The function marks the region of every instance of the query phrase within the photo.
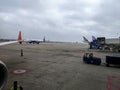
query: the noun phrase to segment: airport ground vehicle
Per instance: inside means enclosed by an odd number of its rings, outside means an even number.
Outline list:
[[[90,49],[94,49],[107,50],[120,52],[120,38],[115,38],[107,39],[104,37],[99,37],[95,38],[95,36],[92,36],[92,41],[90,41],[85,37],[83,35],[84,42],[88,43],[90,47],[88,48]]]
[[[111,64],[116,65],[120,65],[120,56],[106,56],[106,66],[109,67],[110,65]]]
[[[93,57],[93,53],[85,53],[83,57],[83,62],[86,63],[91,64],[100,65],[101,63],[101,58],[95,57]]]
[[[104,45],[98,42],[98,41],[93,35],[92,37],[92,41],[90,42],[87,38],[83,36],[84,42],[86,42],[91,46],[88,48],[93,49],[102,49]]]

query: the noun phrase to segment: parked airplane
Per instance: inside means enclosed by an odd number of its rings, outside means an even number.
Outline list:
[[[18,37],[18,41],[12,41],[2,42],[1,41],[0,46],[2,46],[10,44],[20,42],[18,43],[22,44],[22,37],[21,32],[19,32]]]
[[[33,44],[39,44],[41,42],[36,40],[35,40],[32,40],[28,41],[28,43]]]

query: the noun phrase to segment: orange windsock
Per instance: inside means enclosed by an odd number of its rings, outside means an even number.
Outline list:
[[[18,42],[21,43],[22,42],[22,38],[21,31],[19,31],[18,38]]]

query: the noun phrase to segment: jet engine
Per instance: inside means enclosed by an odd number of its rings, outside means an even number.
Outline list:
[[[6,84],[8,76],[8,70],[5,64],[1,61],[0,62],[0,90],[4,89],[3,88]]]

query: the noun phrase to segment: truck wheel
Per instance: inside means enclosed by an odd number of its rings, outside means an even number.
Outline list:
[[[102,63],[97,63],[97,65],[100,65]]]
[[[107,62],[106,66],[109,67],[109,64]]]
[[[84,63],[85,63],[84,59],[83,62]]]

